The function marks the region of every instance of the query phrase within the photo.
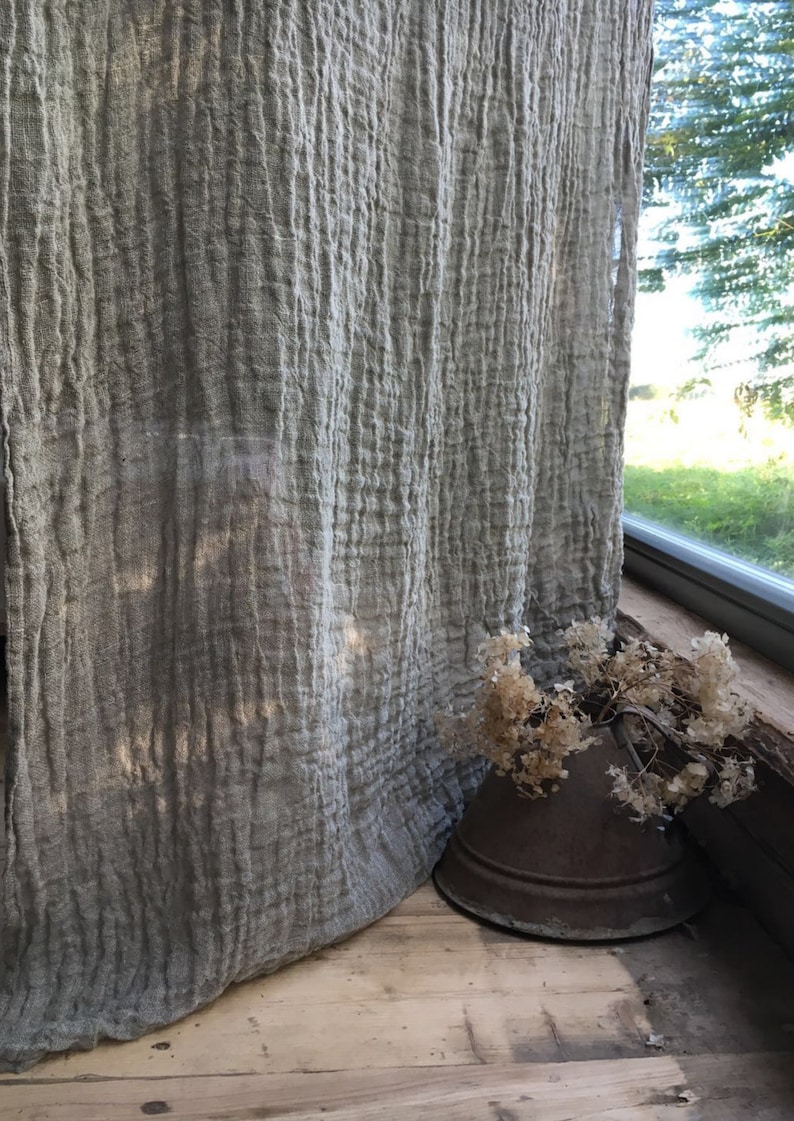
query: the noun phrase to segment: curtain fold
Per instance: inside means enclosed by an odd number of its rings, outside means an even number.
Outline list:
[[[51,0],[8,0],[0,12],[0,353],[6,486],[9,702],[0,1003],[0,1069],[21,1069],[50,1051],[132,1037],[190,1012],[236,980],[265,972],[376,919],[427,876],[479,774],[439,751],[432,714],[471,690],[476,644],[498,627],[529,623],[542,665],[554,666],[557,628],[578,616],[613,611],[620,563],[620,466],[642,145],[650,61],[650,0]]]

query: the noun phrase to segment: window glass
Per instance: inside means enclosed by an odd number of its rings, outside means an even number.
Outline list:
[[[656,62],[646,160],[645,200],[640,249],[640,276],[628,410],[625,481],[625,508],[787,576],[794,577],[794,4],[788,0],[656,0]]]

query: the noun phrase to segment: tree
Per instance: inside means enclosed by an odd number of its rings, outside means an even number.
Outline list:
[[[707,367],[719,367],[731,361],[724,356],[741,339],[758,372],[743,389],[746,400],[761,399],[770,414],[794,421],[794,159],[784,173],[779,162],[794,152],[794,3],[790,0],[657,0],[657,59],[646,159],[646,203],[657,230],[654,258],[641,268],[640,281],[645,290],[662,289],[669,274],[690,274],[706,315],[699,333],[700,357]]]

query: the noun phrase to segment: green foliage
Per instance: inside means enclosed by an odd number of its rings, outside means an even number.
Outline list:
[[[670,400],[675,403],[679,403],[698,398],[704,395],[706,391],[712,387],[712,380],[706,377],[691,377],[678,386],[670,395]],[[674,403],[662,414],[663,418],[669,420],[676,425],[680,423],[680,415]],[[755,393],[754,401],[759,397]]]
[[[688,400],[702,396],[705,390],[712,387],[712,380],[706,377],[691,377],[676,388],[673,394],[673,398],[678,401]]]
[[[683,532],[752,562],[794,578],[794,472],[790,467],[773,460],[765,464],[734,471],[721,471],[713,467],[672,465],[659,468],[626,465],[624,478],[624,499],[627,510]]]
[[[718,348],[734,341],[737,331],[752,328],[760,400],[778,417],[794,422],[794,378],[780,370],[794,361],[794,183],[775,173],[774,162],[794,151],[794,0],[657,0],[657,61],[646,157],[646,204],[658,230],[654,255],[641,269],[640,284],[646,290],[659,290],[670,274],[691,274],[706,315],[698,335],[704,364],[719,365]]]
[[[761,402],[767,415],[770,419],[794,423],[794,376],[778,378],[772,378],[758,384],[757,388]]]

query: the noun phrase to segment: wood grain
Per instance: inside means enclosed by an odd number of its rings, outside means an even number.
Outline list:
[[[789,1056],[741,1054],[681,1058],[665,1057],[574,1063],[486,1065],[465,1068],[386,1071],[347,1070],[317,1075],[248,1075],[189,1078],[133,1078],[100,1082],[20,1083],[3,1089],[4,1116],[24,1121],[138,1121],[147,1116],[166,1116],[174,1121],[253,1121],[257,1119],[303,1121],[337,1118],[341,1121],[508,1121],[742,1121],[784,1121],[794,1116],[794,1072]]]

